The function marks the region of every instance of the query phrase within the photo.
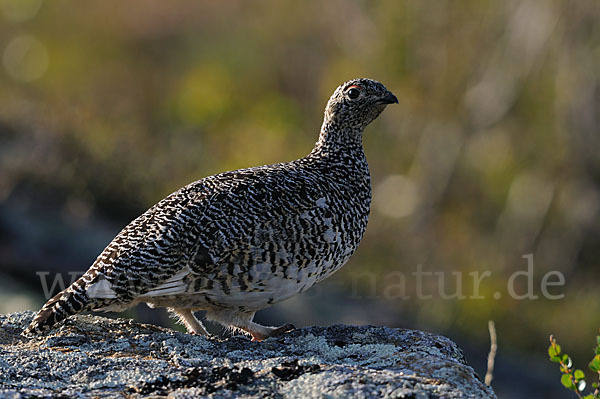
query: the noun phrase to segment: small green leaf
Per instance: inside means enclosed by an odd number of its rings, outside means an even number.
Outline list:
[[[589,368],[593,371],[595,372],[599,372],[600,370],[600,355],[596,355],[589,364]]]
[[[573,390],[575,390],[575,387],[571,379],[571,375],[569,374],[563,374],[561,378],[561,382],[565,388]]]
[[[556,355],[560,355],[561,351],[561,346],[557,344],[554,344],[553,347],[556,353]]]
[[[572,362],[570,358],[567,354],[564,354],[562,357],[562,361],[568,369],[572,367]]]
[[[576,369],[574,373],[575,380],[577,381],[581,380],[585,378],[585,375],[583,371],[579,369]]]
[[[593,394],[589,394],[585,396],[584,395],[583,399],[595,399]]]
[[[561,360],[561,358],[557,356],[552,357],[550,358],[551,362],[559,363]]]

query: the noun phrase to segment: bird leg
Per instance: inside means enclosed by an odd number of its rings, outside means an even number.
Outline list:
[[[254,322],[250,322],[247,326],[239,326],[237,327],[249,333],[252,337],[252,341],[261,341],[267,338],[272,337],[276,337],[285,333],[295,330],[295,326],[289,323],[286,324],[279,327],[275,327],[263,326]]]
[[[232,327],[236,329],[242,330],[248,333],[252,336],[252,341],[261,341],[270,337],[275,337],[287,332],[294,330],[295,328],[292,324],[288,324],[278,327],[263,326],[252,321],[254,316],[255,312],[241,312],[222,309],[224,310],[213,310],[207,311],[206,318],[228,327]]]
[[[209,335],[209,334],[203,325],[194,315],[191,309],[172,309],[179,317],[179,321],[183,323],[190,334],[205,335]]]

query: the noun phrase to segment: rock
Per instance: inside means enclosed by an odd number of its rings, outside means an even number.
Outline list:
[[[29,339],[20,334],[34,316],[33,311],[0,316],[0,398],[61,397],[151,397],[190,398],[204,396],[219,398],[281,397],[298,398],[364,398],[377,397],[412,398],[496,398],[491,388],[485,386],[465,360],[461,350],[449,339],[420,331],[395,329],[385,327],[336,325],[328,327],[311,327],[299,329],[277,338],[270,338],[262,342],[251,342],[247,337],[237,336],[226,339],[190,335],[159,327],[137,323],[131,320],[80,315],[69,318],[64,324],[47,335]]]

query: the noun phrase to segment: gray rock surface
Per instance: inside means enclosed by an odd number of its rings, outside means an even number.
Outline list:
[[[22,336],[21,332],[33,318],[33,311],[0,316],[0,398],[58,397],[127,397],[131,398],[152,397],[188,398],[197,397],[230,398],[270,397],[283,398],[495,398],[493,391],[482,383],[471,367],[467,365],[460,349],[450,339],[419,331],[367,326],[339,326],[303,328],[262,342],[251,342],[248,338],[240,336],[223,339],[194,336],[167,329],[123,319],[111,319],[86,315],[72,317],[64,324],[47,335],[30,339]]]

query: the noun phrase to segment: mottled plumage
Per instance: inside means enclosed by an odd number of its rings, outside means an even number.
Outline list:
[[[190,332],[207,333],[192,311],[205,310],[208,319],[250,333],[254,339],[262,339],[289,330],[293,326],[265,327],[252,322],[255,312],[304,291],[333,273],[346,263],[357,247],[366,229],[371,201],[371,188],[369,170],[362,146],[362,133],[365,127],[381,113],[387,104],[398,102],[396,97],[380,83],[367,79],[355,79],[339,86],[328,102],[319,139],[311,153],[305,157],[291,162],[226,172],[196,181],[171,194],[126,226],[102,252],[87,272],[69,287],[47,302],[25,331],[30,334],[47,330],[68,316],[87,310],[122,310],[143,301],[152,306],[168,307],[178,314]]]

